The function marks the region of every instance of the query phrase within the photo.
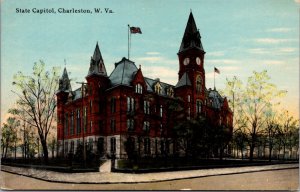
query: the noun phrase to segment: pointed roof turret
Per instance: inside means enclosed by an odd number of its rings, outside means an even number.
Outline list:
[[[181,78],[176,85],[175,88],[178,88],[184,86],[191,86],[191,82],[189,77],[187,73],[184,73]]]
[[[107,76],[107,74],[103,59],[102,57],[98,43],[97,41],[97,43],[94,51],[94,55],[91,58],[89,71],[88,72],[88,76],[92,75],[93,74]]]
[[[181,45],[179,51],[180,52],[184,51],[191,48],[196,48],[204,52],[204,50],[201,41],[201,37],[198,29],[197,28],[192,12],[190,12],[190,13],[186,27],[183,37]]]
[[[72,90],[71,88],[70,79],[69,79],[66,67],[65,67],[61,78],[59,80],[59,91],[63,91],[68,92]]]

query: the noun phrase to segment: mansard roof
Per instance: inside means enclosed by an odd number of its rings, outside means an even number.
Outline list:
[[[115,63],[115,68],[109,77],[111,84],[111,86],[122,85],[126,85],[130,86],[132,79],[133,81],[134,76],[138,69],[134,63],[134,62],[131,61],[123,57],[121,61],[117,63]]]
[[[70,92],[72,90],[69,77],[68,78],[68,73],[66,67],[65,67],[61,78],[59,80],[59,91]]]
[[[174,89],[174,86],[160,81],[159,79],[153,79],[146,77],[144,77],[145,80],[147,84],[147,90],[150,92],[154,92],[154,87],[156,83],[159,83],[161,85],[162,89],[161,95],[165,96],[169,96],[167,94],[167,88],[171,88],[170,87]]]
[[[96,75],[100,75],[107,76],[107,74],[103,59],[102,57],[98,43],[97,41],[97,43],[94,51],[94,55],[91,58],[90,62],[90,66],[87,77],[88,76],[95,74]]]
[[[222,108],[224,102],[224,98],[220,95],[218,91],[214,89],[209,89],[207,93],[208,97],[208,99],[210,99],[212,103],[211,104],[212,107],[216,109],[221,109],[221,106]]]
[[[180,79],[176,85],[175,88],[178,88],[184,86],[191,86],[191,82],[189,77],[187,73],[185,72]]]
[[[186,50],[193,48],[196,48],[204,52],[205,54],[201,41],[201,37],[198,29],[197,28],[192,12],[191,12],[189,16],[189,17],[184,34],[182,40],[181,47],[180,45],[179,53]]]

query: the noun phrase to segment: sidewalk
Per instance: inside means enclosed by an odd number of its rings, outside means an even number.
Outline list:
[[[72,183],[98,184],[103,183],[101,184],[115,183],[113,184],[122,183],[141,183],[175,180],[180,179],[201,177],[210,176],[232,174],[251,172],[265,171],[270,170],[286,169],[295,168],[299,168],[299,164],[280,164],[276,165],[256,166],[243,167],[229,168],[220,168],[199,170],[179,171],[168,172],[150,173],[141,174],[121,173],[102,173],[98,172],[86,173],[61,173],[50,171],[38,170],[30,168],[24,168],[7,166],[1,165],[1,170],[22,175],[53,182]]]

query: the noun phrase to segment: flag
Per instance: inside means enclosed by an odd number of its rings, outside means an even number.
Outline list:
[[[220,74],[220,72],[215,66],[214,68],[214,72]]]
[[[136,34],[137,33],[142,34],[141,29],[138,27],[130,27],[130,31],[132,34]]]

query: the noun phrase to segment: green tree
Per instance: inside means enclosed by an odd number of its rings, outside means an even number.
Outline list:
[[[14,157],[16,158],[17,143],[18,137],[17,138],[17,133],[20,123],[17,119],[13,117],[9,117],[7,120],[7,123],[4,123],[2,127],[1,137],[2,155],[3,159],[7,157],[8,148],[9,149],[13,148],[14,150]]]
[[[34,64],[33,69],[32,75],[26,75],[20,72],[14,75],[14,80],[13,84],[16,88],[18,90],[13,92],[19,97],[16,110],[14,112],[21,119],[31,126],[35,128],[40,139],[41,145],[43,150],[43,154],[44,162],[47,163],[48,161],[48,151],[47,138],[50,130],[54,123],[56,115],[55,114],[56,102],[55,97],[55,93],[58,88],[58,68],[54,68],[50,71],[45,70],[45,63],[42,61]],[[20,115],[24,112],[25,116]]]

